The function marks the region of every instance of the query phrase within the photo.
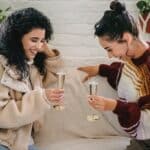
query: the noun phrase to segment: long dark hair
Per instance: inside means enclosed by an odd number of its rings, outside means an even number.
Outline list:
[[[126,9],[125,5],[117,0],[115,0],[111,2],[110,6],[110,10],[106,10],[104,13],[103,17],[95,24],[95,35],[99,37],[106,36],[108,36],[110,40],[120,40],[122,37],[124,32],[128,32],[132,34],[133,36],[138,37],[138,33],[139,34],[137,26],[133,18],[128,12]]]
[[[39,11],[34,8],[23,8],[25,9],[18,10],[13,13],[9,16],[1,23],[0,28],[0,54],[5,56],[8,60],[8,65],[13,66],[15,66],[19,73],[20,73],[21,79],[22,79],[28,75],[28,69],[27,60],[24,51],[23,46],[21,41],[23,36],[27,33],[31,31],[32,29],[37,28],[45,29],[45,40],[48,41],[50,40],[53,32],[52,27],[50,21],[43,13]],[[44,53],[38,53],[35,58],[34,60],[34,64],[37,68],[41,75],[43,75],[46,71],[45,64],[44,64],[46,56]]]

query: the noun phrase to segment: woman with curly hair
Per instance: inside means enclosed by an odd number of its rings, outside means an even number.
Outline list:
[[[0,93],[0,150],[36,150],[33,140],[32,135],[34,129],[33,122],[37,127],[36,123],[44,114],[50,107],[52,103],[60,103],[63,101],[64,93],[63,89],[47,89],[48,85],[56,81],[57,78],[55,74],[56,70],[60,67],[61,62],[60,55],[59,51],[55,50],[51,50],[47,47],[47,43],[51,38],[53,32],[52,27],[50,21],[44,14],[37,10],[33,8],[27,8],[16,11],[6,18],[0,26]]]
[[[141,140],[150,138],[150,83],[150,47],[149,43],[142,40],[139,36],[139,32],[136,24],[133,18],[126,9],[124,4],[116,0],[113,0],[110,5],[110,10],[106,10],[102,18],[95,25],[95,34],[98,38],[100,44],[107,52],[109,57],[116,57],[122,60],[121,62],[114,62],[110,65],[102,64],[93,66],[82,67],[78,69],[85,72],[88,74],[84,80],[88,79],[88,78],[93,76],[100,75],[107,78],[109,83],[113,88],[117,90],[119,100],[99,96],[89,95],[89,104],[97,110],[106,111],[111,111],[117,115],[119,123],[124,131],[128,133],[130,137],[135,138]],[[139,144],[143,142],[140,141]],[[150,143],[149,146],[150,149]]]

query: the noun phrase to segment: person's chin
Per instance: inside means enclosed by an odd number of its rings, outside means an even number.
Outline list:
[[[34,59],[36,57],[34,56],[29,56],[28,59],[29,61]]]

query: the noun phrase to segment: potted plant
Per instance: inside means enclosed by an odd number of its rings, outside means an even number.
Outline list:
[[[0,9],[0,24],[6,17],[6,15],[7,11],[8,11],[12,8],[10,7],[7,8],[3,10],[4,9]]]
[[[150,33],[150,0],[138,0],[136,4],[137,8],[138,8],[140,13],[139,14],[139,23],[143,32],[148,33]]]

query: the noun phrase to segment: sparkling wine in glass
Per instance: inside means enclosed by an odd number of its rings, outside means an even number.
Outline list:
[[[90,81],[92,82],[89,82],[88,86],[89,84],[89,94],[92,95],[97,95],[98,85],[98,83],[94,81]],[[90,122],[95,122],[93,121],[99,120],[99,115],[95,114],[89,114],[91,115],[87,115],[87,120]]]
[[[64,72],[58,72],[57,75],[58,79],[57,80],[57,88],[59,89],[63,89],[66,75]],[[64,110],[65,106],[64,108],[64,105],[60,104],[56,104],[52,106],[54,107],[53,108],[57,110]]]

